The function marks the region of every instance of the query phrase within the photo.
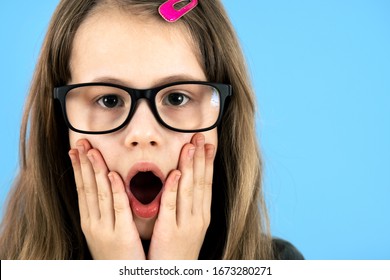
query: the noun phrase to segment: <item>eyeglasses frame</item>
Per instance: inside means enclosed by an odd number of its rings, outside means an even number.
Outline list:
[[[112,83],[98,82],[73,84],[56,87],[54,89],[53,95],[54,99],[59,101],[61,106],[62,111],[65,122],[68,128],[78,133],[87,134],[108,134],[119,130],[126,126],[130,121],[135,112],[137,103],[141,99],[147,99],[154,116],[159,123],[170,130],[183,133],[193,133],[207,131],[216,127],[220,124],[223,114],[226,99],[232,95],[232,86],[228,84],[199,81],[184,81],[171,83],[149,89],[136,89]],[[99,131],[88,131],[80,130],[72,126],[67,116],[66,109],[66,94],[73,89],[81,87],[86,87],[88,86],[101,86],[114,87],[126,91],[129,95],[132,101],[129,113],[127,117],[121,125],[111,130]],[[178,85],[183,85],[186,84],[196,84],[210,86],[215,88],[219,91],[220,97],[220,108],[218,117],[216,121],[212,126],[203,129],[189,130],[177,129],[165,123],[160,116],[157,110],[155,100],[156,94],[165,88]]]

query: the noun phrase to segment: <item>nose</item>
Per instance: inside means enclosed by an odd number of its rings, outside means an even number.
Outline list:
[[[136,147],[143,148],[156,147],[161,145],[162,139],[162,126],[158,123],[146,100],[140,100],[130,121],[126,128],[126,137],[125,142],[126,146],[133,148]]]

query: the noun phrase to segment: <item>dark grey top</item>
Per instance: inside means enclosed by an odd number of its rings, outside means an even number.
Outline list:
[[[273,238],[273,246],[275,258],[277,260],[304,260],[304,258],[301,252],[293,245],[289,242],[282,239],[277,238]]]

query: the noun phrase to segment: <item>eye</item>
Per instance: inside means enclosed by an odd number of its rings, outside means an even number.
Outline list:
[[[123,102],[118,96],[114,95],[106,95],[97,100],[98,104],[102,106],[102,107],[109,108],[114,108],[123,105]]]
[[[168,95],[167,95],[165,99],[164,98],[164,103],[168,105],[177,106],[182,106],[186,104],[190,99],[185,95],[180,93],[172,93]]]

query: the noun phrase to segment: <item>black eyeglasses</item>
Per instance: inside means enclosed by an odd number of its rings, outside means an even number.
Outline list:
[[[216,127],[221,120],[226,98],[232,95],[231,85],[216,83],[192,81],[172,83],[150,89],[138,90],[119,85],[108,83],[88,83],[69,85],[54,88],[54,98],[60,101],[65,121],[68,127],[75,132],[90,134],[101,134],[114,132],[124,127],[130,120],[135,111],[138,99],[146,98],[154,115],[160,124],[174,131],[181,132],[198,132],[210,130]]]

